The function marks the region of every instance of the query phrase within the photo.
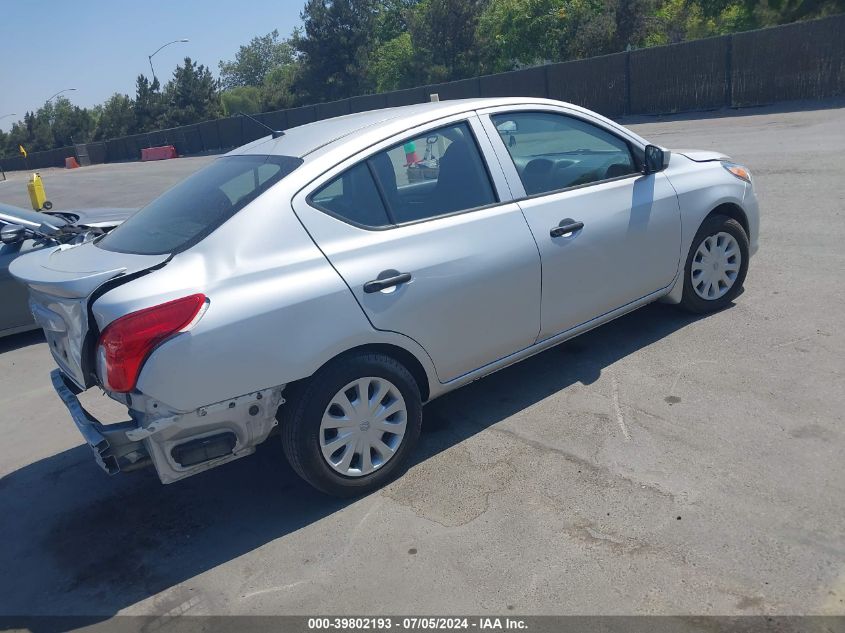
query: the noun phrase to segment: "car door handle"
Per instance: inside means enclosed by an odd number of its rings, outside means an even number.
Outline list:
[[[550,237],[555,238],[580,230],[584,227],[584,222],[576,221],[570,218],[568,218],[561,221],[558,226],[551,229],[550,232]]]
[[[388,271],[384,271],[380,274],[378,279],[372,280],[365,283],[363,287],[365,293],[374,293],[392,287],[408,282],[412,277],[411,273],[399,273],[393,269]]]

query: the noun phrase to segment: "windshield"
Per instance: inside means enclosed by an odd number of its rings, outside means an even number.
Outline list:
[[[221,158],[186,179],[151,202],[97,243],[103,249],[125,253],[156,255],[179,252],[199,242],[250,202],[302,164],[302,159],[286,156],[240,155]]]

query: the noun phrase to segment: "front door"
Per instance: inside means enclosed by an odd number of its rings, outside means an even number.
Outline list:
[[[540,260],[535,242],[517,203],[500,202],[481,153],[492,149],[482,130],[463,119],[433,130],[422,130],[327,179],[293,201],[296,213],[328,259],[344,279],[374,327],[404,334],[419,343],[429,354],[443,383],[533,344],[540,327]],[[503,184],[501,172],[493,175]]]
[[[510,157],[511,179],[524,188],[524,196],[519,202],[542,255],[542,307],[540,340],[552,337],[669,286],[676,276],[680,259],[680,212],[676,194],[663,173],[641,175],[638,156],[631,142],[592,122],[552,111],[506,112],[491,115],[492,140],[501,156]]]

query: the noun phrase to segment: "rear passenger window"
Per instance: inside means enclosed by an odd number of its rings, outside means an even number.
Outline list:
[[[369,227],[378,227],[415,221],[493,204],[497,199],[476,143],[466,123],[460,123],[435,130],[422,137],[408,140],[379,153],[351,168],[313,194],[310,199],[312,204],[344,220]]]
[[[390,224],[386,211],[369,169],[365,162],[350,169],[318,190],[311,198],[311,202],[316,206],[342,219],[352,223],[369,227],[381,227]]]
[[[434,130],[419,138],[409,140],[371,157],[368,161],[377,178],[394,223],[404,223],[489,205],[497,201],[478,147],[466,123],[461,123]]]
[[[520,112],[495,115],[491,117],[510,154],[527,194],[534,195],[638,173],[629,145],[625,141],[598,127],[575,118],[551,113],[531,112]]]

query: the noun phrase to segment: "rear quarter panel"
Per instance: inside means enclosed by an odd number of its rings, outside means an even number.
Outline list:
[[[430,361],[418,344],[400,335],[374,331],[346,285],[324,257],[294,215],[290,205],[292,192],[283,181],[252,203],[198,245],[178,255],[164,267],[106,293],[92,307],[101,331],[112,320],[133,311],[201,291],[210,299],[208,310],[194,327],[157,347],[143,366],[136,389],[176,411],[186,411],[257,390],[284,384],[312,375],[319,367],[344,351],[364,344],[385,343],[401,346],[419,359],[429,376],[434,376]]]

